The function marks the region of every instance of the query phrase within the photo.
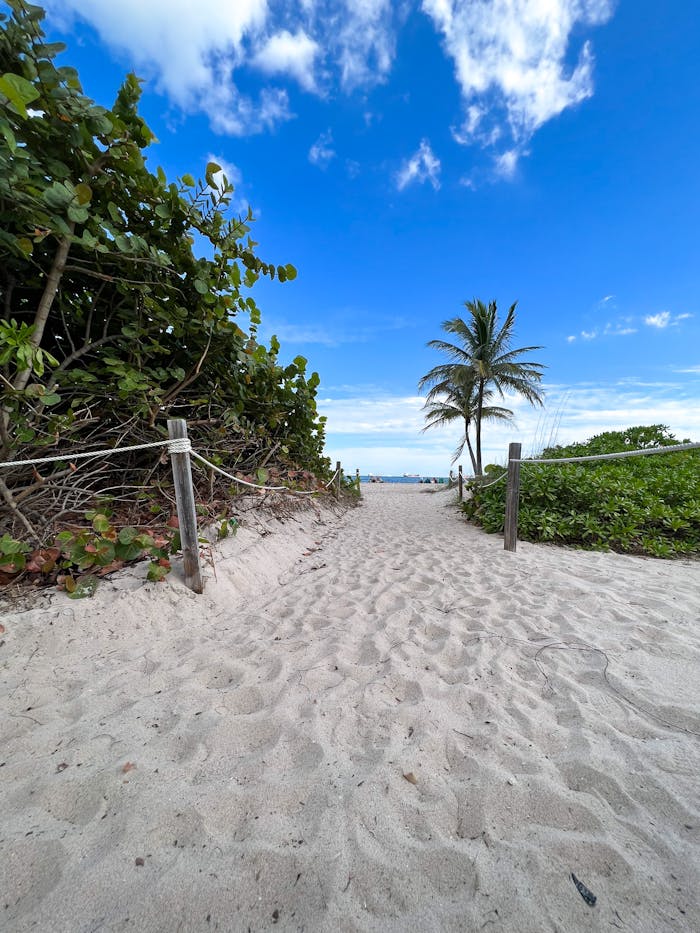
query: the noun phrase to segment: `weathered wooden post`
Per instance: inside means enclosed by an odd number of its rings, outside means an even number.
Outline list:
[[[355,482],[356,488],[359,494],[360,490],[360,473],[359,468],[356,469]]]
[[[203,582],[199,557],[199,548],[196,513],[189,452],[185,449],[181,452],[172,452],[171,457],[175,490],[179,530],[182,550],[185,584],[197,594],[203,593]],[[169,419],[167,423],[170,440],[187,440],[187,428],[186,421],[182,419]]]
[[[341,462],[337,460],[336,465],[336,497],[339,501],[340,496],[341,484]]]
[[[521,447],[521,443],[510,443],[508,454],[508,468],[505,511],[504,540],[504,550],[516,552],[519,499]]]
[[[458,468],[458,486],[459,498],[461,502],[463,499],[463,468],[461,463]]]

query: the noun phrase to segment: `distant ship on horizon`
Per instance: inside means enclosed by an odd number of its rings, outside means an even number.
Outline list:
[[[412,474],[404,473],[403,476],[405,478],[420,478],[420,474]]]

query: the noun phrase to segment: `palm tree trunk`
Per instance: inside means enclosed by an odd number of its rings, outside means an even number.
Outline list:
[[[478,400],[476,418],[476,460],[475,475],[482,476],[481,429],[484,390],[485,382],[483,378],[479,380],[478,395]]]
[[[474,473],[476,475],[477,470],[476,461],[473,448],[471,442],[469,434],[469,429],[470,423],[469,419],[465,419],[465,439],[466,443],[469,453]]]

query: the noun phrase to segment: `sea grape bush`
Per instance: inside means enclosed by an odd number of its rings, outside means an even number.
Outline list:
[[[329,477],[329,461],[323,456],[325,421],[315,407],[319,379],[302,356],[282,362],[279,343],[273,336],[267,347],[259,338],[260,310],[251,292],[261,277],[289,283],[297,276],[294,266],[261,261],[251,236],[252,214],[238,215],[232,207],[233,187],[215,162],[202,166],[203,179],[189,174],[170,180],[148,150],[156,138],[137,111],[142,87],[136,75],[127,75],[110,108],[99,106],[84,93],[76,70],[63,62],[63,45],[46,42],[42,28],[44,10],[26,0],[5,0],[0,9],[0,308],[0,462],[164,439],[168,417],[185,418],[193,445],[213,462],[248,475],[261,466],[286,471],[303,469]],[[4,469],[0,475],[0,537],[43,546],[68,522],[77,523],[98,497],[157,487],[164,502],[171,494],[167,457],[144,450],[102,463],[82,461]],[[199,466],[194,473],[200,499],[212,500],[213,483]]]
[[[522,467],[518,535],[522,539],[666,558],[700,553],[700,448],[676,453],[585,463]],[[681,444],[662,424],[601,433],[584,443],[546,448],[539,457],[544,459],[592,455]],[[471,518],[490,532],[501,532],[504,526],[506,483],[502,482],[482,490],[474,486],[473,498],[464,503],[464,509]],[[501,467],[489,466],[486,472],[494,480],[505,471]]]

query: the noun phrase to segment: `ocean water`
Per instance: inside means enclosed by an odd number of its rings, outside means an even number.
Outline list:
[[[434,477],[415,477],[393,476],[385,476],[377,477],[375,474],[375,478],[379,478],[385,483],[399,483],[403,484],[416,483],[427,480],[430,480]],[[360,477],[361,483],[366,483],[370,481],[370,477],[367,475],[361,475]],[[448,481],[448,477],[436,477],[441,484],[446,484]]]

